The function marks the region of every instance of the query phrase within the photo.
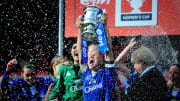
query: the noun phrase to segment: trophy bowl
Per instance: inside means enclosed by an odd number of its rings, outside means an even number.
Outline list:
[[[96,25],[99,21],[100,23],[100,18],[102,14],[102,10],[98,7],[94,5],[89,5],[87,6],[83,9],[84,15],[82,27],[83,28],[82,37],[83,38],[89,41],[93,41],[97,39],[96,36],[96,31],[95,33]]]
[[[98,13],[102,10],[98,7],[93,5],[88,5],[90,6],[85,7],[83,11],[84,11],[84,19],[83,23],[86,24],[90,23],[93,24],[97,24],[98,20]]]
[[[95,26],[91,24],[87,25],[83,28],[82,38],[83,38],[89,41],[94,41],[98,38],[96,38]]]

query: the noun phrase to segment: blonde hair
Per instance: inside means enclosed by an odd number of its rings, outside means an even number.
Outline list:
[[[50,63],[51,67],[53,65],[57,65],[66,61],[67,61],[67,59],[61,56],[57,56],[57,55],[53,57]]]
[[[139,62],[144,61],[145,64],[149,66],[156,64],[155,63],[155,57],[151,50],[150,49],[143,46],[137,49],[137,50],[132,53],[131,57],[131,61],[133,64],[137,63],[141,63]]]
[[[68,61],[68,59],[64,57],[56,55],[56,56],[53,57],[50,63],[50,72],[53,76],[54,74],[54,72],[52,68],[53,65],[57,65],[63,63],[63,62]]]

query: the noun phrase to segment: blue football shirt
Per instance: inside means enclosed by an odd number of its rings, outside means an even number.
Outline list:
[[[119,85],[117,84],[120,84],[121,83],[116,81],[118,80],[116,79],[118,75],[117,74],[115,69],[112,68],[114,67],[109,68],[108,66],[108,68],[104,67],[98,71],[94,74],[92,74],[90,69],[88,67],[88,65],[82,74],[83,84],[83,89],[84,101],[112,101],[117,100],[116,96],[115,95],[115,87]],[[115,66],[113,65],[108,65],[110,66]],[[109,64],[105,64],[107,65]]]

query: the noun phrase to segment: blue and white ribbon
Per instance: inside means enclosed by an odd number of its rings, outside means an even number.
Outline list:
[[[82,53],[81,58],[81,62],[82,66],[85,62],[86,65],[88,61],[88,57],[87,50],[88,52],[87,40],[83,39],[82,40],[82,44],[81,55]]]
[[[100,54],[106,54],[104,53],[109,52],[108,43],[107,45],[106,35],[104,29],[102,21],[98,26],[96,30],[97,38],[98,43],[99,47]]]

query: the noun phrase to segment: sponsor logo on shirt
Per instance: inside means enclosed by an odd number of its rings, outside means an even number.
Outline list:
[[[92,86],[93,87],[89,86],[85,87],[84,91],[86,92],[84,93],[88,93],[99,88],[102,88],[102,83],[99,83],[99,84]]]
[[[75,85],[76,86],[71,86],[70,89],[71,92],[75,92],[83,89],[83,86],[79,86]]]

